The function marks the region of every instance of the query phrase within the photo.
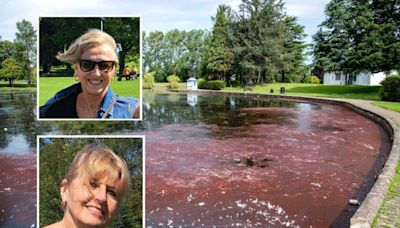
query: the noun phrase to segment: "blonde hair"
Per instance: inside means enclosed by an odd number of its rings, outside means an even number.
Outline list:
[[[115,41],[113,37],[107,33],[98,29],[89,29],[88,31],[74,41],[68,48],[63,51],[65,52],[60,52],[55,56],[60,61],[72,64],[77,64],[80,59],[82,54],[89,49],[103,44],[108,44],[115,50],[113,59],[118,65],[118,58],[116,52],[117,46]]]
[[[91,182],[95,180],[100,180],[104,177],[108,181],[116,183],[117,199],[122,199],[128,194],[130,174],[126,162],[112,151],[111,149],[106,146],[90,145],[84,147],[75,157],[64,179],[68,182],[60,185],[69,185],[73,179],[78,178],[82,181],[87,194],[88,199],[93,196],[90,190]]]

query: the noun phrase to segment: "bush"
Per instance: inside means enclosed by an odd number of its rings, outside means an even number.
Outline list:
[[[198,82],[198,88],[202,89],[219,90],[220,90],[225,87],[225,82],[220,80],[206,81],[203,79],[199,79]]]
[[[398,75],[394,76],[390,76],[383,80],[381,83],[382,86],[380,90],[380,96],[382,100],[387,101],[392,101],[399,102],[400,100],[400,76]]]
[[[320,79],[316,76],[312,75],[314,76],[308,76],[304,79],[304,83],[313,84],[320,84]]]
[[[154,86],[154,76],[155,72],[147,72],[149,73],[145,73],[142,87],[145,89],[152,89]]]
[[[179,84],[180,78],[178,76],[174,75],[171,75],[167,77],[167,81],[170,83],[169,86],[170,89],[177,89],[179,88]]]
[[[197,79],[198,88],[200,88],[200,89],[205,87],[206,80],[204,78],[201,78]]]

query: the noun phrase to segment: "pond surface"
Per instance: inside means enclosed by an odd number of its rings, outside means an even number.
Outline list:
[[[350,218],[357,208],[347,205],[350,198],[363,199],[371,186],[378,171],[382,156],[391,147],[387,136],[380,126],[362,116],[343,107],[325,104],[296,102],[273,101],[266,98],[223,96],[206,96],[166,94],[147,94],[146,114],[151,113],[151,126],[146,132],[146,226],[160,226],[223,227],[227,226],[292,227],[348,227]]]
[[[144,122],[44,122],[36,123],[34,111],[36,102],[34,93],[4,93],[0,94],[0,115],[2,119],[0,128],[0,227],[35,227],[36,221],[36,134],[97,134],[144,134],[146,138],[146,226],[198,226],[210,227],[214,226],[307,227],[347,226],[356,208],[347,204],[350,198],[362,199],[372,185],[383,156],[390,148],[389,140],[383,129],[373,122],[343,107],[316,103],[275,101],[265,98],[226,96],[198,96],[194,94],[180,94],[144,92]]]
[[[34,112],[35,94],[22,92],[0,92],[0,194],[0,227],[36,227],[36,157],[35,138],[36,128],[34,120]]]

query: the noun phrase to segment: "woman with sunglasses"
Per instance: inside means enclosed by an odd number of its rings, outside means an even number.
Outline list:
[[[114,94],[109,87],[112,78],[115,73],[118,63],[118,58],[116,52],[116,44],[114,38],[102,31],[97,29],[91,29],[74,41],[69,48],[62,53],[59,53],[56,58],[64,62],[75,65],[75,74],[80,82],[56,93],[54,97],[47,101],[45,105],[40,107],[40,118],[118,118],[139,118],[139,102],[136,98],[122,97]]]

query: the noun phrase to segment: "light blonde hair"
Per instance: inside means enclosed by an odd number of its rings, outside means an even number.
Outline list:
[[[119,200],[123,198],[128,194],[130,175],[126,162],[112,151],[111,149],[106,146],[92,145],[88,145],[83,148],[75,157],[64,179],[67,181],[60,184],[68,186],[75,178],[80,178],[86,190],[87,196],[88,199],[92,197],[91,186],[91,182],[97,180],[104,178],[108,181],[115,183],[117,198]]]
[[[72,64],[77,64],[80,59],[82,54],[89,49],[103,44],[108,44],[115,50],[114,55],[112,60],[119,64],[118,58],[116,52],[117,46],[115,41],[113,37],[107,33],[98,29],[89,29],[88,31],[74,41],[68,48],[63,51],[65,52],[60,52],[55,56],[60,61]]]

